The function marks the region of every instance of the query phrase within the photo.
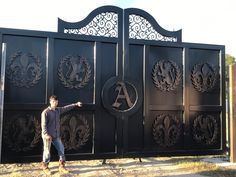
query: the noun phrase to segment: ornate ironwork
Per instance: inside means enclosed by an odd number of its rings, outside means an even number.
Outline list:
[[[41,138],[41,127],[39,122],[35,116],[27,114],[28,115],[16,115],[12,118],[8,119],[4,128],[3,134],[4,140],[9,148],[13,151],[19,152],[22,151],[27,151],[31,150],[37,145]]]
[[[131,80],[126,79],[124,80],[119,77],[115,76],[116,77],[112,77],[106,81],[102,89],[102,95],[101,95],[103,105],[109,112],[110,113],[120,118],[125,115],[130,115],[137,111],[143,102],[142,101],[141,87],[135,82]]]
[[[157,88],[163,91],[170,91],[175,89],[180,82],[181,78],[181,72],[178,66],[175,62],[168,60],[161,60],[157,62],[156,63],[153,68],[152,75],[153,82]]]
[[[89,125],[87,121],[83,115],[67,115],[61,118],[61,135],[63,143],[64,141],[65,149],[68,150],[76,150],[80,148],[86,144],[89,139],[90,134],[90,130]]]
[[[91,75],[91,68],[86,58],[79,56],[73,56],[69,55],[65,57],[60,61],[58,69],[58,75],[61,82],[64,86],[71,89],[75,88],[76,89],[82,88],[87,85],[90,79]]]
[[[154,40],[159,41],[164,41],[177,42],[177,37],[174,37],[164,36],[156,31],[150,22],[145,19],[145,18],[138,15],[131,14],[133,15],[129,15],[129,38],[134,39]]]
[[[10,62],[7,66],[7,70],[6,71],[7,77],[13,85],[17,86],[18,87],[24,87],[28,88],[33,86],[38,83],[41,78],[42,74],[42,68],[41,63],[39,57],[36,56],[30,53],[23,53],[20,51],[17,52],[10,56]]]
[[[179,120],[175,116],[167,114],[162,114],[157,116],[153,124],[153,137],[156,143],[162,147],[169,147],[175,145],[178,141],[180,137],[181,133],[181,124]]]
[[[118,92],[116,98],[113,103],[112,106],[115,110],[122,111],[126,111],[132,108],[135,104],[136,98],[137,96],[137,92],[134,86],[127,82],[121,81],[119,81],[115,84],[117,85],[115,89],[115,91],[117,91]],[[131,95],[133,97],[130,97],[130,93]],[[123,103],[125,106],[122,106]],[[124,102],[120,101],[123,100]],[[126,104],[124,104],[125,101]]]
[[[64,33],[72,34],[85,35],[99,36],[106,37],[118,37],[118,16],[116,13],[112,12],[106,12],[98,15],[87,25],[84,27],[77,29],[66,28],[64,29]]]
[[[218,137],[219,131],[219,127],[217,122],[215,118],[211,115],[199,115],[194,119],[193,126],[193,137],[195,141],[202,144],[211,145],[215,143]]]
[[[218,70],[218,68],[216,67],[214,67],[207,63],[202,63],[204,64],[197,64],[193,67],[191,76],[192,84],[194,85],[195,89],[199,91],[200,92],[207,92],[213,89],[215,86],[219,77]]]

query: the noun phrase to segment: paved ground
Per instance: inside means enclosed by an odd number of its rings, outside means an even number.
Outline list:
[[[106,161],[106,164],[102,164],[102,160],[95,160],[67,161],[67,167],[70,171],[70,173],[66,175],[60,175],[58,172],[58,162],[50,162],[50,168],[52,172],[52,176],[61,176],[70,177],[74,176],[87,177],[145,177],[164,177],[168,176],[173,177],[196,177],[213,176],[209,174],[205,175],[204,171],[211,170],[206,168],[197,170],[193,169],[194,165],[190,167],[189,166],[178,164],[182,161],[187,159],[187,163],[200,161],[209,164],[215,164],[220,167],[227,168],[230,170],[235,169],[235,177],[236,175],[236,165],[228,162],[227,158],[217,157],[192,158],[186,157],[187,158],[179,157],[161,157],[157,158],[142,158],[142,163],[137,159],[110,159]],[[29,163],[27,164],[0,164],[0,176],[4,176],[15,177],[15,176],[40,177],[46,176],[39,168],[41,163]],[[215,177],[218,175],[213,175]]]

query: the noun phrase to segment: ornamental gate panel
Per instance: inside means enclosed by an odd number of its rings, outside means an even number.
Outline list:
[[[58,33],[10,29],[0,29],[0,36],[2,52],[1,59],[1,84],[0,155],[2,163],[11,162],[40,161],[42,154],[42,146],[40,122],[41,111],[48,105],[48,96],[55,93],[59,98],[59,105],[61,106],[81,100],[84,106],[80,109],[74,109],[62,115],[61,120],[61,134],[65,147],[67,159],[85,159],[127,157],[138,157],[164,155],[178,155],[221,154],[225,151],[225,123],[224,46],[217,45],[186,43],[182,42],[181,31],[170,32],[160,27],[153,17],[146,12],[139,9],[123,9],[112,6],[104,6],[93,11],[81,22],[71,23],[58,19]],[[57,159],[54,148],[52,149],[53,158]]]

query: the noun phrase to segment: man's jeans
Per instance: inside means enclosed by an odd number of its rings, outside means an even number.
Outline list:
[[[64,145],[62,143],[60,138],[56,138],[51,140],[48,140],[43,137],[43,145],[44,143],[43,152],[43,162],[45,163],[49,163],[50,161],[50,152],[51,144],[53,144],[57,151],[59,156],[59,160],[65,161],[64,149]]]

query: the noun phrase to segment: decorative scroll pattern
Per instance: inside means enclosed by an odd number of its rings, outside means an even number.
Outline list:
[[[180,122],[175,116],[167,114],[160,114],[162,115],[158,115],[153,124],[153,137],[156,143],[162,147],[168,147],[172,146],[177,143],[180,137],[181,133],[181,124]]]
[[[8,119],[6,124],[4,127],[3,136],[4,140],[9,148],[13,151],[18,152],[23,152],[31,150],[37,145],[41,138],[41,129],[39,121],[32,115],[27,115],[29,114],[25,115],[17,115],[12,118]]]
[[[207,145],[212,145],[217,142],[216,141],[218,137],[219,131],[218,124],[215,118],[211,115],[199,115],[194,119],[193,126],[193,137],[196,142]]]
[[[158,41],[162,41],[177,42],[177,37],[174,37],[164,36],[157,32],[150,23],[149,21],[148,21],[144,18],[138,15],[136,15],[132,14],[134,15],[129,15],[129,38],[134,39],[154,40]]]
[[[218,71],[217,67],[213,67],[209,64],[208,63],[205,63],[201,64],[197,64],[193,67],[191,76],[192,84],[194,85],[195,89],[199,91],[200,92],[207,92],[213,89],[215,86],[219,77]]]
[[[30,53],[24,54],[21,52],[19,51],[15,53],[10,57],[10,61],[8,65],[7,66],[7,72],[6,70],[7,77],[13,85],[17,86],[18,87],[24,87],[28,88],[33,86],[38,83],[41,78],[42,74],[42,68],[41,63],[39,58]]]
[[[181,78],[181,72],[178,66],[175,62],[167,60],[161,60],[157,62],[156,63],[153,68],[152,75],[153,82],[157,88],[161,90],[162,91],[170,91],[175,89],[180,82]]]
[[[90,134],[90,130],[89,125],[87,121],[84,116],[80,115],[67,115],[61,118],[61,134],[62,140],[64,143],[64,145],[66,150],[76,150],[80,148],[86,144],[89,139]]]
[[[72,34],[85,35],[99,36],[106,37],[113,37],[117,38],[118,36],[118,15],[112,12],[105,12],[107,13],[102,13],[96,16],[89,24],[82,28],[78,29],[74,29],[66,28],[64,29],[64,33]]]
[[[58,74],[59,78],[64,86],[71,89],[75,88],[76,89],[82,88],[87,85],[91,77],[91,68],[86,58],[79,56],[73,56],[69,55],[65,57],[60,61],[58,69]]]

